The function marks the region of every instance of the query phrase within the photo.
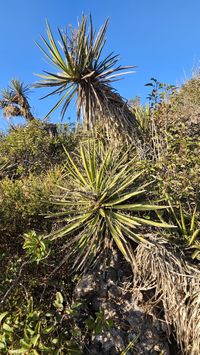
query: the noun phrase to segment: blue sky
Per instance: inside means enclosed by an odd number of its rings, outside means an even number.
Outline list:
[[[44,60],[44,56],[33,41],[40,41],[40,34],[45,35],[45,19],[47,18],[55,34],[57,27],[63,28],[68,24],[76,25],[83,12],[87,14],[92,13],[95,27],[99,28],[109,15],[110,20],[107,37],[106,51],[113,51],[121,56],[120,65],[137,65],[136,73],[127,77],[115,85],[121,94],[128,99],[140,95],[144,100],[147,94],[147,89],[144,85],[149,81],[150,77],[154,77],[163,82],[171,84],[178,84],[191,76],[192,68],[197,67],[200,57],[200,0],[168,0],[164,1],[152,0],[75,0],[28,0],[11,0],[7,1],[1,0],[0,23],[0,46],[1,50],[0,61],[0,88],[6,87],[9,80],[16,77],[27,83],[32,83],[37,80],[33,73],[38,73],[49,69]],[[38,100],[44,92],[39,89],[35,89],[30,96],[34,112],[38,117],[43,118],[48,111],[55,102],[56,98],[47,99],[42,101]],[[0,128],[6,125],[0,112]],[[54,121],[59,119],[59,111],[51,117]],[[66,116],[74,116],[72,108]]]

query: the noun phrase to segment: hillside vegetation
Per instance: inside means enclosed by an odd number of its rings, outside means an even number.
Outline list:
[[[83,124],[77,128],[61,123],[54,125],[47,121],[33,117],[27,95],[28,88],[15,79],[8,89],[2,91],[0,106],[6,117],[22,116],[27,120],[23,126],[12,125],[9,131],[0,135],[0,271],[0,354],[9,354],[180,354],[199,355],[200,351],[200,168],[200,79],[198,74],[179,88],[161,83],[154,78],[150,79],[147,103],[142,106],[137,99],[128,104],[112,87],[112,81],[122,68],[116,67],[117,57],[112,55],[100,60],[107,22],[95,38],[91,18],[89,32],[87,28],[87,21],[84,16],[78,30],[72,31],[70,46],[66,36],[60,31],[61,50],[57,45],[49,25],[47,25],[48,43],[44,38],[45,53],[59,72],[42,75],[43,80],[34,86],[53,87],[52,95],[59,93],[61,97],[50,113],[61,105],[63,117],[71,100],[77,94],[77,114]]]

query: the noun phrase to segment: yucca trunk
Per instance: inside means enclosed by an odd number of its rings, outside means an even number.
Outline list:
[[[34,120],[35,119],[31,112],[29,103],[28,102],[26,98],[22,97],[20,99],[19,97],[18,103],[20,107],[21,115],[22,116],[29,122]]]

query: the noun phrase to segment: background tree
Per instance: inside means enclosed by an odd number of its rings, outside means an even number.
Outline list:
[[[33,120],[35,118],[34,117],[31,112],[31,108],[29,103],[28,100],[29,87],[23,83],[23,82],[16,79],[12,79],[8,88],[1,91],[0,107],[3,111],[4,117],[8,118],[15,117],[24,117],[28,122]]]

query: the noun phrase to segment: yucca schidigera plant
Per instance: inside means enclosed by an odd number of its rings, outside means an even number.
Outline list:
[[[168,195],[166,193],[166,200],[167,200],[174,219],[175,223],[177,226],[177,234],[181,237],[181,241],[184,242],[184,248],[187,250],[192,250],[191,258],[200,260],[200,224],[198,220],[197,207],[198,206],[195,206],[192,213],[190,214],[186,213],[183,209],[183,205],[179,202],[179,208],[178,212],[173,206]]]
[[[157,227],[171,227],[166,223],[144,218],[138,213],[144,211],[153,211],[165,208],[167,206],[160,206],[144,202],[144,195],[149,184],[141,183],[140,178],[144,172],[134,173],[134,166],[133,161],[127,161],[127,154],[118,153],[114,153],[112,148],[107,149],[100,144],[89,143],[80,147],[80,153],[76,158],[77,163],[67,152],[66,173],[67,187],[61,187],[63,195],[58,197],[55,202],[60,205],[61,211],[51,216],[59,219],[65,225],[56,231],[51,236],[52,240],[65,237],[66,241],[65,246],[69,257],[73,255],[75,267],[84,268],[94,260],[95,256],[100,254],[104,250],[108,248],[117,247],[128,261],[131,261],[131,246],[130,241],[138,242],[145,242],[145,238],[137,231],[138,227],[144,224]]]
[[[50,72],[44,71],[44,75],[37,75],[44,80],[35,84],[35,87],[49,87],[55,89],[44,97],[57,94],[61,96],[59,100],[50,111],[48,115],[60,106],[62,106],[61,113],[64,116],[70,102],[76,95],[77,113],[77,120],[82,116],[83,129],[93,129],[97,123],[104,127],[108,134],[112,131],[127,135],[131,140],[138,130],[138,123],[126,102],[112,87],[111,83],[116,80],[122,75],[131,72],[121,72],[125,69],[133,68],[133,66],[127,66],[123,67],[118,65],[118,56],[111,53],[103,59],[101,54],[106,41],[105,36],[108,24],[108,18],[96,36],[93,27],[91,15],[89,28],[87,30],[87,18],[83,16],[80,24],[78,25],[78,29],[72,29],[69,34],[58,29],[60,40],[59,45],[57,44],[50,27],[47,22],[47,34],[48,40],[41,36],[45,49],[39,45],[40,48],[50,62],[55,68],[57,72]]]

